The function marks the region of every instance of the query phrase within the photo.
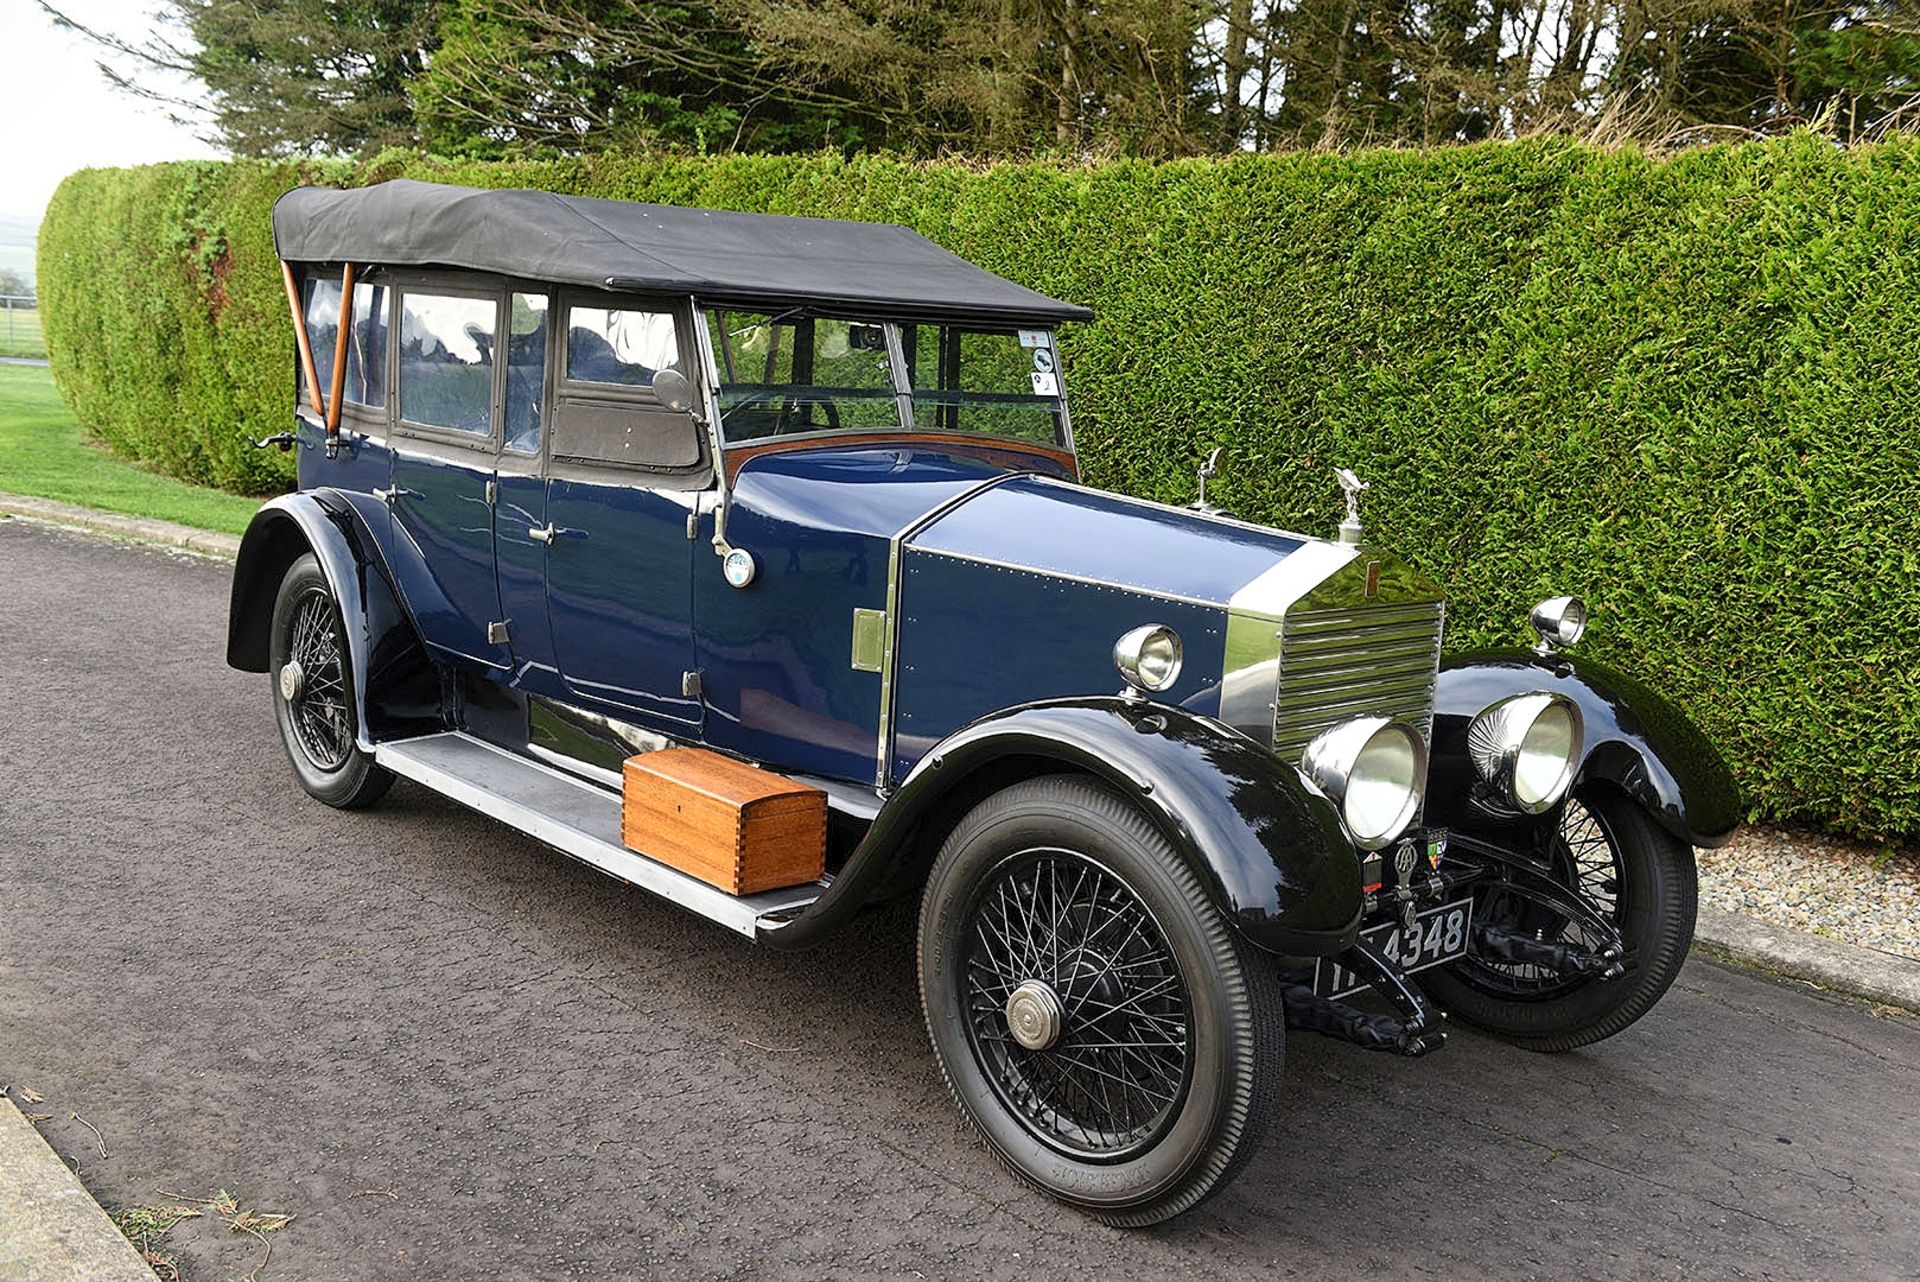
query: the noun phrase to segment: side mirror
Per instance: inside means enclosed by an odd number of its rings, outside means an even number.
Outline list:
[[[692,407],[692,390],[688,379],[680,371],[673,369],[662,369],[655,373],[651,389],[666,409],[678,413],[688,413]]]

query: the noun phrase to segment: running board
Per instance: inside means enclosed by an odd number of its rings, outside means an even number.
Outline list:
[[[780,916],[770,928],[817,899],[824,889],[817,884],[736,897],[622,845],[622,806],[619,794],[461,732],[449,732],[379,744],[373,753],[376,763],[549,845],[620,880],[639,887],[750,938],[758,937],[763,917]]]

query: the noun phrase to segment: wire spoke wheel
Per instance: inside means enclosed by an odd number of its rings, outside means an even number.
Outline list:
[[[959,976],[968,1041],[980,1068],[1008,1111],[1038,1140],[1082,1160],[1117,1161],[1155,1142],[1178,1112],[1192,1071],[1190,995],[1164,933],[1140,898],[1113,872],[1083,855],[1062,849],[1035,849],[1014,854],[979,882],[970,909],[963,967]]]
[[[1596,785],[1573,794],[1537,854],[1548,873],[1615,928],[1625,950],[1624,971],[1612,975],[1563,973],[1548,966],[1500,959],[1475,951],[1454,963],[1421,974],[1420,983],[1454,1016],[1532,1050],[1555,1052],[1588,1045],[1619,1033],[1647,1013],[1669,988],[1687,959],[1697,905],[1697,878],[1691,846],[1659,824],[1641,803],[1608,785]],[[1520,896],[1493,880],[1476,892],[1476,920],[1532,940],[1594,951],[1602,944],[1550,906]]]
[[[310,589],[299,598],[293,614],[287,660],[281,669],[279,689],[288,709],[288,723],[298,747],[319,771],[336,771],[347,763],[354,746],[336,614],[331,598],[324,590]]]
[[[1603,918],[1620,922],[1622,879],[1617,843],[1602,818],[1576,798],[1569,799],[1545,855],[1556,878]],[[1506,892],[1496,883],[1486,889],[1475,911],[1477,920],[1498,923],[1535,940],[1563,943],[1594,952],[1607,942],[1593,938],[1587,930],[1537,902]],[[1589,982],[1586,976],[1568,976],[1538,964],[1473,956],[1464,963],[1487,989],[1518,1000],[1550,999]]]

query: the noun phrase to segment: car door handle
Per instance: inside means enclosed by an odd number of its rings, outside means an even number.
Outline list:
[[[534,540],[546,544],[551,544],[556,534],[556,528],[550,524],[542,527],[529,527],[528,536]]]
[[[372,496],[378,500],[390,504],[399,498],[412,495],[417,493],[401,487],[385,488],[376,488],[371,491]]]

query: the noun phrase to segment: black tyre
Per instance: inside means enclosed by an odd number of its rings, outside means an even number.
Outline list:
[[[929,877],[919,923],[919,969],[924,1009],[935,1052],[954,1097],[992,1151],[1020,1179],[1111,1224],[1131,1227],[1155,1223],[1187,1210],[1222,1187],[1254,1152],[1276,1107],[1284,1054],[1284,1013],[1274,965],[1232,932],[1189,868],[1142,815],[1116,795],[1080,776],[1049,776],[1012,786],[977,805],[947,838]]]
[[[1452,1015],[1528,1049],[1560,1052],[1596,1042],[1623,1030],[1651,1009],[1676,978],[1691,946],[1697,907],[1697,876],[1692,849],[1657,825],[1636,802],[1603,786],[1581,792],[1568,802],[1550,856],[1561,881],[1618,928],[1634,963],[1620,978],[1571,977],[1533,965],[1474,956],[1420,976],[1421,985]],[[1597,944],[1552,911],[1516,900],[1494,889],[1476,894],[1476,922],[1497,921],[1538,938],[1586,946]]]
[[[313,553],[307,553],[292,563],[282,581],[275,602],[270,637],[270,672],[275,716],[287,754],[304,790],[326,804],[347,810],[372,805],[390,788],[393,777],[358,746],[351,672],[340,612],[332,591]]]

